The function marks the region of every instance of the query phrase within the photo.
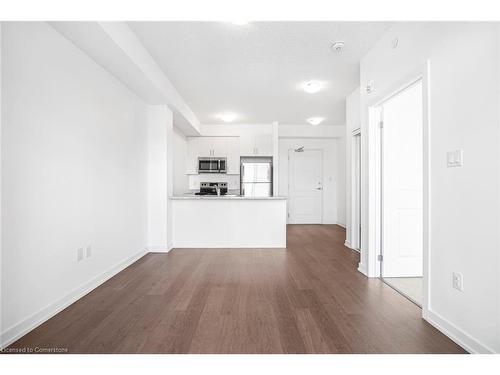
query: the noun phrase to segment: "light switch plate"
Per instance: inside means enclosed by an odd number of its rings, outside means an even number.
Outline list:
[[[77,262],[81,262],[84,258],[84,249],[82,248],[78,248],[77,251]]]
[[[453,288],[459,291],[463,291],[463,276],[462,274],[457,272],[453,272],[452,275],[452,282]]]
[[[447,167],[459,167],[463,166],[463,151],[462,149],[458,149],[456,150],[448,151],[447,154]]]

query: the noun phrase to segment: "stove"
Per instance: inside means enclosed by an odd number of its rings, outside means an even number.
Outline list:
[[[226,195],[228,191],[227,184],[226,182],[201,182],[200,185],[200,191],[195,193],[195,195]]]

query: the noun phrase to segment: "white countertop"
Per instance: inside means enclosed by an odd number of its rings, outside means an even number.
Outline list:
[[[188,195],[176,196],[172,196],[168,199],[175,200],[286,200],[287,197],[278,196],[264,197],[250,197],[230,195],[228,196],[204,195],[205,196],[196,195],[190,194],[192,195],[186,194]]]

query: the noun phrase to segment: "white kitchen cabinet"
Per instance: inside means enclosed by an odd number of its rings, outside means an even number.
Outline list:
[[[240,174],[240,141],[239,137],[226,137],[227,163],[227,174]]]
[[[253,134],[245,134],[240,136],[240,152],[241,156],[250,156],[254,155],[255,149],[255,138]]]
[[[255,142],[256,154],[254,155],[261,156],[273,156],[273,139],[271,134],[258,134],[256,135],[255,136]]]
[[[272,134],[253,134],[249,133],[241,136],[240,139],[240,152],[241,156],[273,156],[273,143]]]
[[[210,156],[219,158],[226,157],[227,159],[228,145],[228,137],[202,137],[201,139],[202,143],[207,142],[210,147],[212,153]]]
[[[216,137],[194,137],[195,141],[193,142],[194,148],[193,150],[197,158],[200,157],[211,157],[215,156],[214,145],[215,142],[214,138]],[[217,150],[220,151],[220,145]]]
[[[227,162],[227,174],[239,174],[239,160],[240,156],[239,137],[188,137],[188,141],[187,174],[197,174],[198,164],[198,157],[211,158],[226,158]]]

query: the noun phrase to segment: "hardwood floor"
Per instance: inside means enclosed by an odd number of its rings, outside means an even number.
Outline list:
[[[52,347],[67,348],[70,353],[465,353],[462,349],[420,318],[419,308],[377,279],[368,279],[357,271],[358,254],[343,246],[345,234],[343,229],[334,225],[290,225],[288,229],[288,249],[176,249],[167,254],[153,253],[147,255],[15,343],[11,347]]]

